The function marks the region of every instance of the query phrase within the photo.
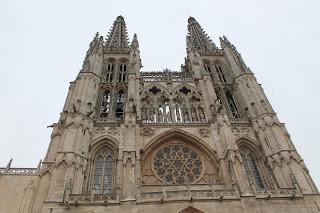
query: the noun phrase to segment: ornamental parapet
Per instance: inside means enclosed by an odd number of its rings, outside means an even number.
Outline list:
[[[147,186],[145,185],[140,188],[140,192],[138,195],[138,202],[161,202],[165,201],[198,200],[212,200],[235,199],[240,199],[240,197],[235,189],[225,189],[225,185],[196,184],[194,185],[169,185],[165,186],[151,185]]]
[[[302,196],[297,189],[293,188],[280,188],[282,189],[268,190],[256,190],[255,192],[255,196],[258,198],[268,198],[266,199],[273,198],[290,198],[292,199],[296,197],[302,197]]]
[[[3,168],[4,167],[0,168],[0,174],[3,175],[38,175],[39,169],[40,168],[7,168],[5,167]]]
[[[172,81],[179,82],[192,81],[193,79],[189,77],[189,76],[187,73],[178,71],[144,71],[146,72],[141,72],[141,79],[144,81],[148,82],[163,81]]]
[[[68,203],[71,204],[76,204],[76,205],[84,203],[94,203],[98,204],[115,203],[119,203],[118,199],[117,201],[117,196],[114,194],[69,194],[69,196]]]

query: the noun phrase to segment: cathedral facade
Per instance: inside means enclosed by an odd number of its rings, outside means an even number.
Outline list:
[[[124,18],[120,15],[115,21],[106,39],[97,33],[90,45],[85,57],[82,68],[75,80],[71,82],[66,100],[58,122],[52,125],[51,141],[45,157],[37,168],[11,168],[11,161],[6,167],[0,168],[0,213],[52,213],[153,212],[173,213],[246,212],[262,213],[267,212],[320,212],[320,200],[319,193],[301,157],[296,150],[284,125],[278,118],[252,71],[248,68],[236,48],[224,37],[220,38],[221,47],[217,47],[209,38],[196,20],[190,16],[188,20],[188,30],[185,62],[179,71],[164,70],[159,72],[149,72],[141,71],[142,66],[137,35],[129,44]]]

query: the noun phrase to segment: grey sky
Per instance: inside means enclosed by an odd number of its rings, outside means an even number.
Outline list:
[[[219,45],[218,37],[224,35],[235,45],[265,90],[270,101],[282,122],[285,122],[293,141],[306,163],[316,184],[320,187],[320,161],[318,155],[320,149],[318,122],[320,118],[319,82],[320,18],[320,0],[277,0],[259,1],[255,0],[191,1],[169,1],[165,0],[157,1],[75,1],[16,1],[0,1],[0,60],[1,68],[0,99],[0,166],[5,166],[12,156],[14,167],[35,167],[40,159],[44,157],[50,138],[51,130],[45,127],[57,121],[68,91],[69,82],[75,78],[80,68],[90,41],[98,30],[105,37],[117,15],[123,15],[127,24],[130,41],[134,33],[138,34],[143,66],[143,70],[161,70],[166,67],[177,71],[185,58],[185,38],[187,31],[187,16],[194,16],[211,38]]]

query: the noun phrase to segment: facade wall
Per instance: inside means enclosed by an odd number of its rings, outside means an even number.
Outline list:
[[[41,165],[35,169],[0,168],[0,209],[4,212],[46,213],[79,212],[152,212],[205,212],[320,212],[319,193],[309,174],[308,170],[293,144],[284,124],[280,122],[261,87],[235,47],[225,37],[220,38],[221,48],[215,46],[194,18],[188,18],[187,55],[180,71],[172,71],[168,69],[158,72],[142,72],[139,45],[136,34],[129,45],[127,39],[126,26],[123,17],[118,16],[106,40],[97,34],[90,44],[81,70],[76,78],[70,85],[68,95],[58,122],[52,125],[51,141],[46,155]]]
[[[1,191],[0,196],[0,213],[18,213],[29,212],[32,204],[32,199],[34,195],[36,189],[38,177],[30,175],[0,175],[0,187]]]

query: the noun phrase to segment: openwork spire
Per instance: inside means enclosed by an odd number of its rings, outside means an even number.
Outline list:
[[[106,44],[106,48],[109,48],[113,50],[120,50],[128,48],[129,46],[127,31],[125,22],[123,17],[122,16],[118,16],[116,20],[114,22],[113,26],[110,31],[107,37]]]
[[[215,51],[217,50],[217,47],[215,45],[199,24],[193,17],[189,17],[188,22],[188,28],[189,34],[187,38],[188,39],[190,39],[191,44],[193,48],[198,50],[202,52],[206,52]]]

